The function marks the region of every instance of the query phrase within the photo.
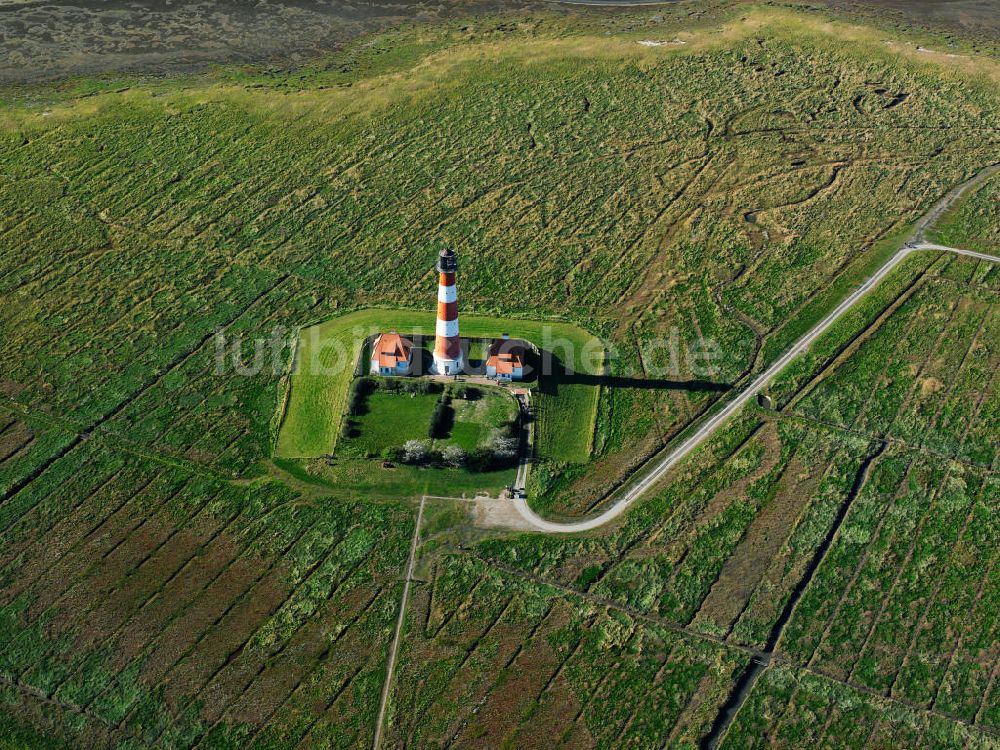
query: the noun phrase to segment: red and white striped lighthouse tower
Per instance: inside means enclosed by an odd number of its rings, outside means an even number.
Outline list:
[[[435,374],[452,375],[461,373],[463,369],[463,357],[459,333],[456,284],[457,259],[453,250],[445,249],[440,252],[437,264],[439,275],[438,298],[438,308],[436,324],[436,335],[432,369]]]

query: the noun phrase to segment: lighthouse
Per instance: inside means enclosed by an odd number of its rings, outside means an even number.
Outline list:
[[[456,284],[457,259],[453,250],[445,249],[440,252],[437,263],[437,269],[439,273],[438,298],[438,308],[436,324],[436,334],[432,370],[436,375],[456,375],[463,371],[463,359],[459,331]]]

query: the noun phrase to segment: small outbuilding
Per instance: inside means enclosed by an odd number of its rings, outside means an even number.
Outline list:
[[[414,345],[412,341],[393,331],[378,336],[373,345],[370,367],[371,374],[386,376],[405,376],[411,374]]]
[[[517,342],[511,340],[507,334],[503,334],[502,338],[493,340],[489,348],[486,363],[486,376],[501,381],[520,381],[524,376],[525,354],[524,347]]]

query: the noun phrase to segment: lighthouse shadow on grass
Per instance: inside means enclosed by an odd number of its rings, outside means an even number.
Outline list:
[[[557,396],[560,385],[578,385],[601,386],[622,389],[659,390],[673,390],[695,392],[709,392],[724,393],[733,389],[731,384],[701,379],[692,379],[686,380],[658,378],[645,378],[608,374],[597,375],[567,370],[563,362],[554,354],[544,352],[529,358],[529,365],[533,368],[532,372],[542,372],[538,386],[539,393]]]

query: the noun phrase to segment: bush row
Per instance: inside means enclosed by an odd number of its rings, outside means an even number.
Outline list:
[[[471,451],[466,451],[460,447],[452,445],[440,450],[432,449],[429,441],[419,440],[409,440],[400,448],[395,448],[388,451],[387,457],[402,463],[420,466],[463,468],[476,472],[494,471],[512,467],[516,461],[518,453],[516,440],[508,438],[504,444],[495,447],[479,446]]]

